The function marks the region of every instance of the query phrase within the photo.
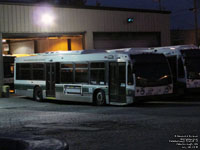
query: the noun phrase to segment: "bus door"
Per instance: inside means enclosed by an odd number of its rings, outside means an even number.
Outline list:
[[[109,65],[109,96],[110,102],[126,103],[126,63],[118,62],[110,62]]]
[[[46,96],[49,97],[55,97],[55,89],[56,73],[56,64],[54,63],[47,63],[46,66]]]

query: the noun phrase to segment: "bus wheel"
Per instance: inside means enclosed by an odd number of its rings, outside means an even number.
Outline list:
[[[105,95],[104,91],[100,90],[98,91],[97,91],[95,95],[95,100],[94,98],[95,102],[94,100],[95,105],[96,105],[100,106],[105,105]]]
[[[38,101],[42,101],[43,99],[42,93],[42,89],[40,87],[36,87],[34,90],[34,97],[33,95],[34,99],[34,100]]]

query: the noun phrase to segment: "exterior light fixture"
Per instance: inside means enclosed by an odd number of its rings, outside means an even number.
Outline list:
[[[132,18],[127,18],[127,22],[129,23],[133,23],[134,19]]]
[[[51,14],[45,13],[46,14],[42,14],[41,17],[41,23],[46,26],[51,25],[54,23],[54,18]]]
[[[37,25],[41,27],[48,27],[53,26],[55,25],[56,17],[56,13],[54,11],[53,7],[46,5],[44,6],[36,7],[34,10],[33,18],[33,22]]]

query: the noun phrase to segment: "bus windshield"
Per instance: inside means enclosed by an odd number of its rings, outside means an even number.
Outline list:
[[[188,57],[190,58],[186,58],[185,61],[187,71],[187,75],[189,79],[200,79],[200,68],[199,66],[200,62],[200,58],[198,57]]]
[[[4,78],[8,78],[12,77],[13,79],[14,75],[14,57],[10,56],[5,56],[3,57],[4,71]]]
[[[142,56],[135,58],[136,61],[133,66],[134,66],[134,71],[136,79],[136,85],[139,86],[146,87],[159,86],[168,84],[172,83],[171,75],[170,71],[169,66],[166,59],[163,55],[151,55],[145,56],[144,54],[142,58]]]

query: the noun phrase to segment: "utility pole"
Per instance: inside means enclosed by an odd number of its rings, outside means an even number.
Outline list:
[[[3,81],[3,72],[4,74],[3,67],[3,62],[2,49],[2,33],[0,33],[0,97],[2,97],[2,93]]]
[[[161,11],[162,10],[161,1],[162,0],[158,0],[159,4],[159,10]]]
[[[159,10],[162,11],[162,9],[161,0],[154,0],[152,1],[158,3]]]
[[[198,47],[199,46],[198,35],[198,13],[197,4],[197,0],[194,0],[194,13],[195,27],[195,43]]]
[[[153,2],[157,2],[158,4],[159,10],[162,11],[162,9],[161,0],[153,0]]]

